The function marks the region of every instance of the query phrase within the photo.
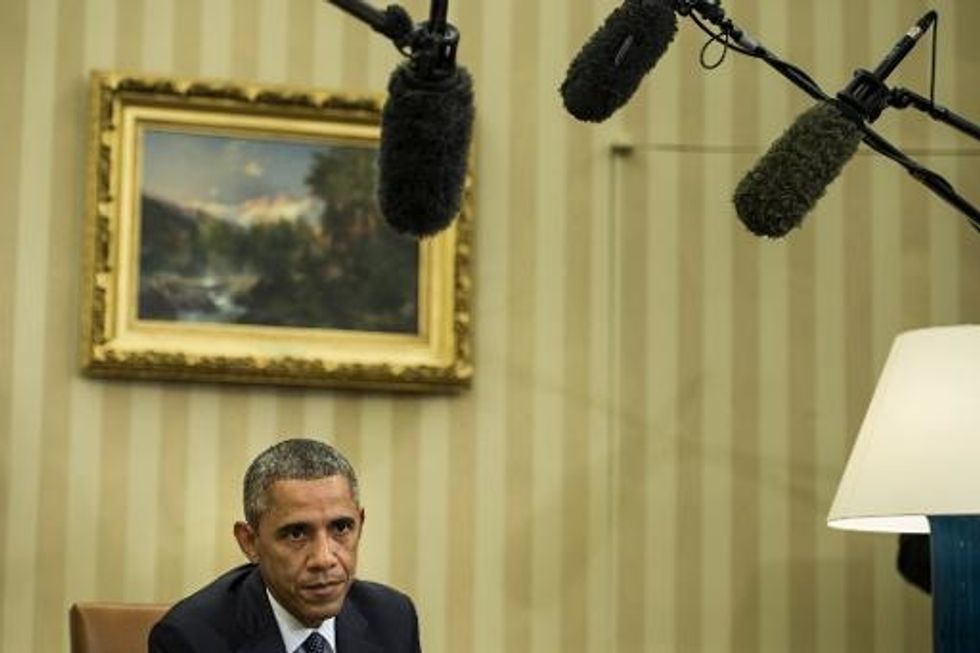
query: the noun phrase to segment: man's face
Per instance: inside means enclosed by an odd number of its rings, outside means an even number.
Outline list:
[[[257,530],[242,521],[235,525],[235,535],[245,555],[258,565],[267,587],[280,604],[308,627],[316,627],[324,620],[338,614],[354,577],[358,546],[365,515],[353,498],[347,478],[338,475],[314,480],[283,480],[274,482],[266,492],[266,510],[260,518]]]

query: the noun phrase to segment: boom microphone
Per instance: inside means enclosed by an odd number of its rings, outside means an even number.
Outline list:
[[[781,237],[800,224],[806,215],[857,150],[862,138],[861,128],[831,103],[820,103],[801,114],[783,135],[773,143],[769,150],[737,185],[734,195],[734,204],[740,220],[756,236]]]
[[[382,112],[382,135],[379,155],[378,200],[383,216],[396,231],[418,237],[432,235],[447,227],[460,210],[466,175],[467,159],[475,110],[471,77],[463,67],[457,67],[443,78],[433,77],[419,71],[411,61],[400,65],[391,75],[388,87],[389,95]]]
[[[382,111],[378,185],[378,199],[381,212],[396,231],[418,237],[429,236],[447,227],[460,210],[466,175],[467,159],[475,110],[471,76],[465,69],[456,65],[455,57],[459,34],[455,27],[446,23],[447,0],[432,0],[429,21],[416,28],[407,40],[411,55],[410,60],[396,68],[389,79],[388,96]]]
[[[737,185],[733,199],[739,219],[753,233],[760,236],[781,237],[799,225],[843,167],[855,154],[864,136],[863,121],[874,122],[886,105],[889,91],[883,82],[906,56],[936,18],[935,12],[929,11],[897,43],[873,72],[858,69],[853,79],[834,101],[822,102],[802,114]]]
[[[383,13],[362,0],[328,0],[391,39],[402,53],[411,58],[396,68],[389,79],[387,99],[382,110],[377,189],[378,206],[388,223],[398,232],[417,237],[429,236],[446,228],[459,212],[466,178],[467,160],[475,111],[471,76],[465,69],[456,65],[456,51],[460,35],[457,29],[446,22],[448,0],[431,0],[429,20],[416,26],[403,8],[392,4]]]
[[[572,62],[560,90],[566,110],[579,120],[594,122],[602,122],[629,100],[646,74],[650,71],[669,46],[677,30],[677,21],[673,9],[661,0],[627,0],[612,12],[601,27],[592,35]]]

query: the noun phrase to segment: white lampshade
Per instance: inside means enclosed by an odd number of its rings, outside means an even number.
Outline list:
[[[828,517],[828,525],[839,529],[894,532],[929,532],[928,515],[980,515],[980,325],[929,328],[907,332],[896,337],[846,467]]]

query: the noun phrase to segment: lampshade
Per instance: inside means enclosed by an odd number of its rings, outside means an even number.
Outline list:
[[[828,517],[828,525],[839,529],[893,532],[929,532],[928,516],[951,515],[980,515],[980,326],[971,325],[922,329],[903,333],[895,339],[842,477]]]

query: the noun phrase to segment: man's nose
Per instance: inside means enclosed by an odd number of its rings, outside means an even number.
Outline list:
[[[317,568],[328,568],[337,563],[337,560],[335,548],[336,544],[327,532],[318,532],[311,543],[312,548],[310,556],[310,566]]]

